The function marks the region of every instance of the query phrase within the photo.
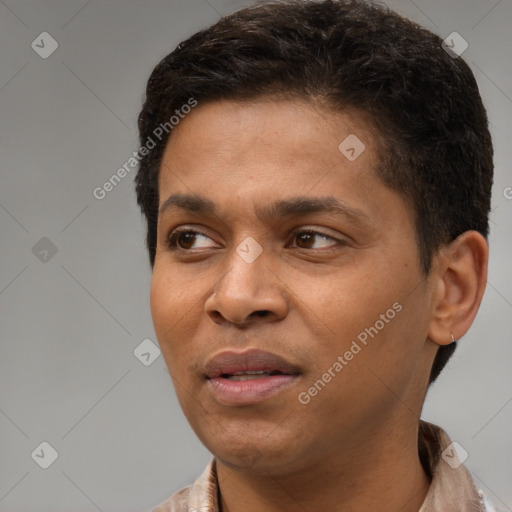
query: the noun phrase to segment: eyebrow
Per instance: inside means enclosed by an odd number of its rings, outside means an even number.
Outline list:
[[[212,214],[216,214],[216,208],[213,202],[201,196],[194,194],[185,194],[177,193],[172,195],[162,203],[159,209],[159,216],[163,215],[169,208],[176,207],[193,213]]]
[[[266,206],[256,208],[256,214],[261,218],[273,219],[304,215],[315,213],[326,213],[345,217],[357,223],[371,223],[369,216],[363,211],[348,205],[341,200],[332,196],[318,197],[299,196],[283,200],[276,201]],[[178,208],[193,213],[212,215],[217,215],[218,210],[214,202],[202,196],[195,194],[185,194],[177,193],[172,195],[163,202],[159,209],[159,215],[163,215],[166,211],[172,207]]]

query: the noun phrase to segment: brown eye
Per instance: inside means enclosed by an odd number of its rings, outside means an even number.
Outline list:
[[[202,233],[191,229],[177,229],[171,233],[168,239],[168,247],[173,250],[182,250],[186,251],[194,249],[208,248],[212,246],[210,238]]]
[[[303,249],[327,249],[332,248],[337,245],[342,245],[342,242],[324,233],[312,230],[302,230],[296,232],[293,236],[293,238],[296,242],[296,247]]]
[[[303,248],[311,248],[312,245],[314,245],[316,234],[309,232],[303,232],[296,235],[297,246]]]
[[[177,233],[176,238],[176,244],[181,248],[186,249],[190,249],[194,242],[196,237],[196,234],[192,232],[183,232],[181,233]]]

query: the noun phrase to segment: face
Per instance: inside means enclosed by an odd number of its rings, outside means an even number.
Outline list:
[[[358,114],[329,112],[297,100],[250,103],[220,102],[198,105],[172,132],[163,158],[159,181],[160,203],[157,250],[151,285],[151,308],[156,334],[183,411],[200,440],[225,464],[235,468],[250,467],[268,472],[309,467],[334,452],[348,452],[383,431],[418,420],[410,411],[420,408],[432,358],[426,342],[433,291],[421,271],[412,212],[402,197],[382,183],[375,172],[379,163],[377,142]]]

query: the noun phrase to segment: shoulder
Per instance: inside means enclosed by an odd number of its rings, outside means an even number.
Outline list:
[[[511,512],[500,510],[494,506],[486,495],[477,486],[469,470],[463,464],[465,458],[460,458],[457,447],[458,443],[453,443],[445,431],[436,425],[421,420],[420,425],[418,443],[420,459],[426,471],[431,478],[431,484],[423,505],[419,512],[431,512],[437,510],[457,510],[469,512]]]
[[[213,458],[206,467],[200,477],[196,479],[194,483],[174,493],[166,500],[153,510],[153,512],[218,512],[217,496],[218,494],[218,486],[215,461]]]
[[[480,497],[484,505],[484,511],[487,512],[512,512],[508,510],[497,509],[487,497],[481,490],[478,490],[478,494]]]
[[[162,503],[155,508],[152,512],[188,512],[189,508],[188,506],[191,486],[187,486],[173,494]]]

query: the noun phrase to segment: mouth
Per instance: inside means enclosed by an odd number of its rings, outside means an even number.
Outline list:
[[[229,374],[225,373],[219,377],[234,381],[244,381],[269,377],[277,375],[285,375],[279,371],[266,372],[262,370],[258,370],[260,371],[255,371],[237,372],[233,374]]]
[[[268,399],[283,391],[293,383],[300,375],[300,371],[298,367],[290,363],[283,358],[273,353],[252,349],[240,353],[228,351],[220,353],[209,360],[205,367],[205,376],[208,388],[214,399],[225,405],[247,405],[254,404]]]

